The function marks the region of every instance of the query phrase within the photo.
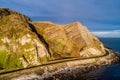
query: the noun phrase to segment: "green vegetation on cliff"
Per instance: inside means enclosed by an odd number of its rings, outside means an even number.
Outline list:
[[[100,56],[104,54],[105,52],[103,44],[94,36],[87,30],[87,28],[82,25],[78,22],[74,22],[66,25],[54,24],[50,22],[31,22],[29,18],[24,15],[6,8],[0,8],[0,68],[21,68],[30,66],[34,66],[46,63],[52,60],[57,60],[67,58],[87,58],[91,57]]]
[[[0,50],[0,66],[3,68],[5,68],[7,65],[8,56],[6,51],[4,50]]]

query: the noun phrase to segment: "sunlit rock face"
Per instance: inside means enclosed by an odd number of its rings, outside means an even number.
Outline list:
[[[69,57],[73,57],[72,54],[73,50],[71,49],[73,49],[73,45],[71,41],[70,42],[69,37],[68,39],[65,33],[64,26],[65,25],[51,24],[53,23],[38,22],[33,22],[32,24],[34,25],[36,29],[38,34],[42,36],[43,36],[44,39],[49,46],[49,49],[51,54],[51,58],[54,59],[60,59]]]
[[[49,55],[47,50],[44,45],[39,39],[37,35],[33,32],[32,31],[30,25],[29,27],[28,21],[30,21],[29,18],[21,14],[11,10],[7,9],[0,9],[0,17],[1,15],[0,22],[0,67],[3,68],[15,67],[19,68],[24,67],[36,65],[38,65],[49,60]]]
[[[34,26],[38,34],[42,35],[42,36],[49,46],[49,49],[51,54],[51,58],[55,59],[59,59],[71,57],[73,58],[74,57],[88,58],[90,57],[103,55],[105,53],[104,50],[103,44],[94,36],[90,33],[86,27],[82,25],[78,22],[74,22],[70,24],[66,25],[61,25],[45,22],[32,22],[32,23]]]
[[[103,44],[92,34],[89,32],[87,28],[78,22],[73,22],[73,23],[66,25],[65,25],[64,29],[65,27],[65,32],[67,36],[70,40],[72,40],[74,46],[74,50],[76,50],[76,53],[79,53],[79,56],[83,58],[84,56],[84,58],[96,56],[103,55],[105,53],[104,50]]]
[[[85,27],[81,24],[79,22],[75,22],[70,24],[64,25],[58,24],[54,24],[50,22],[33,22],[27,17],[26,16],[14,11],[8,9],[2,8],[0,8],[0,68],[20,68],[34,66],[38,65],[43,64],[52,60],[58,60],[68,58],[87,58],[104,55],[105,52],[103,44],[94,36],[88,31],[86,27]]]

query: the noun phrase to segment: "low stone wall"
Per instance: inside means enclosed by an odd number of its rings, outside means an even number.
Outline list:
[[[26,80],[31,79],[29,80],[33,79],[32,80],[36,79],[37,80],[37,79],[42,80],[70,80],[74,78],[74,80],[77,76],[77,78],[80,77],[80,74],[94,70],[102,66],[106,65],[115,64],[113,63],[118,63],[120,60],[120,56],[113,52],[114,51],[109,50],[110,53],[107,55],[102,57],[96,58],[86,59],[80,60],[76,60],[64,62],[58,63],[53,64],[45,65],[39,67],[27,69],[14,72],[3,74],[0,75],[0,79],[7,80],[5,79],[12,80]]]

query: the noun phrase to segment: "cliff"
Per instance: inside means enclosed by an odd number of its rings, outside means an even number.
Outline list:
[[[29,24],[29,18],[17,12],[7,9],[0,9],[0,17],[1,15],[0,22],[0,68],[21,68],[30,66],[35,65],[40,65],[42,63],[46,62],[50,57],[46,48],[45,47],[45,46],[36,34],[36,33],[33,32]]]
[[[62,60],[67,59],[78,58],[80,59],[91,58],[105,55],[106,54],[105,49],[103,45],[94,35],[89,32],[87,28],[80,23],[78,22],[74,22],[70,24],[64,25],[58,24],[54,24],[50,22],[33,22],[27,17],[26,16],[15,11],[10,10],[5,8],[0,8],[0,67],[1,69],[8,68],[23,68],[30,67],[47,63],[49,62]]]
[[[84,58],[97,56],[104,55],[105,51],[102,43],[94,36],[87,30],[87,28],[78,22],[74,22],[70,24],[66,25],[62,25],[50,23],[40,22],[32,22],[32,23],[36,30],[36,33],[42,36],[46,42],[49,46],[49,50],[51,55],[51,59],[60,59],[74,57],[79,57]]]

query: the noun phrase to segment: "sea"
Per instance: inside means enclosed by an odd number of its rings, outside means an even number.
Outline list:
[[[115,65],[105,66],[99,69],[97,69],[88,73],[83,74],[83,76],[82,76],[84,80],[120,80],[120,64],[113,64]],[[115,51],[119,54],[120,54],[120,38],[99,38],[102,43],[103,41],[104,46],[109,48]]]
[[[115,65],[106,66],[99,69],[97,69],[88,73],[83,74],[82,76],[83,78],[81,79],[88,80],[120,80],[120,64],[113,64]],[[115,51],[119,54],[120,54],[120,38],[99,38],[100,41],[103,42],[104,46],[111,49]],[[37,18],[33,18],[35,17],[31,18],[33,17],[30,18],[34,21],[39,21],[39,19]]]

